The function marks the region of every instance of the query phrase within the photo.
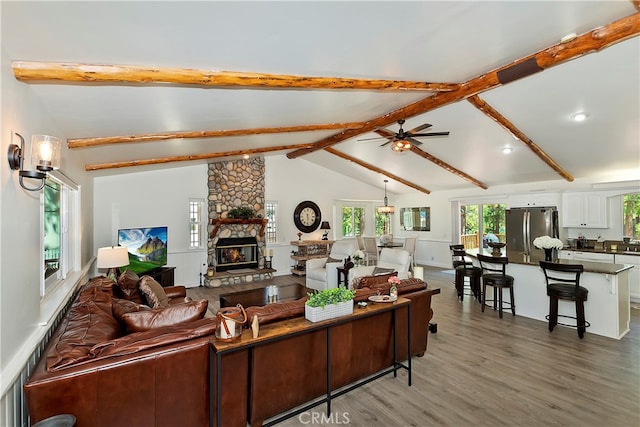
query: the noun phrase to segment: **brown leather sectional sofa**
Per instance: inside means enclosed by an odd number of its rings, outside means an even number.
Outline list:
[[[166,309],[147,310],[142,322],[139,318],[122,323],[122,305],[129,306],[132,296],[107,278],[99,277],[90,280],[79,292],[60,325],[53,334],[37,366],[24,387],[32,423],[60,413],[71,413],[77,417],[77,426],[199,426],[216,425],[215,328],[213,319],[201,318],[203,302],[183,302],[186,292],[183,287],[164,288],[171,301]],[[222,361],[222,426],[245,426],[248,421],[257,426],[265,419],[317,396],[320,385],[310,382],[306,390],[298,390],[292,395],[281,390],[260,395],[257,381],[252,388],[252,378],[268,378],[269,360],[284,360],[285,356],[303,369],[306,361],[314,364],[315,356],[308,350],[323,343],[317,334],[301,334],[289,343],[287,352],[280,348],[282,344],[263,348],[252,353],[248,350],[224,354]],[[400,295],[411,300],[412,355],[421,355],[426,351],[428,322],[431,318],[430,300],[434,290],[427,290],[425,282],[408,279],[399,288]],[[388,366],[389,352],[376,350],[367,363],[362,363],[362,355],[352,357],[359,367],[344,371],[336,370],[338,376],[331,383],[337,388],[379,371],[382,365]],[[304,300],[247,308],[249,315],[258,315],[262,325],[304,315]],[[350,336],[357,330],[359,338],[353,343],[361,351],[366,351],[371,340],[366,330],[370,327],[380,332],[387,321],[379,319],[384,325],[361,321],[341,333]],[[406,311],[398,317],[400,360],[406,359]],[[356,300],[365,300],[385,288],[385,284],[370,284],[357,291]],[[134,313],[123,317],[141,317]],[[138,331],[130,332],[133,324]],[[175,322],[180,317],[188,320]]]

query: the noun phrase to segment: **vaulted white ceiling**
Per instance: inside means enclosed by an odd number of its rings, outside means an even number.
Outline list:
[[[2,2],[2,49],[11,60],[150,66],[295,75],[461,83],[555,44],[567,34],[585,32],[638,12],[631,1],[363,2]],[[55,84],[29,84],[68,139],[186,131],[224,130],[368,121],[428,96],[429,92],[390,92],[359,90],[226,88],[165,85]],[[603,180],[640,179],[640,37],[636,37],[480,94],[481,96],[575,178],[590,177]],[[561,179],[559,175],[519,141],[467,101],[461,101],[407,119],[405,131],[426,122],[434,125],[429,131],[451,131],[448,137],[423,138],[420,148],[489,186]],[[77,149],[85,165],[318,142],[340,130],[319,131],[201,139],[182,139]],[[357,141],[379,135],[369,132],[336,144],[333,148],[431,191],[472,188],[473,184],[410,152],[397,155],[378,141]],[[380,185],[380,174],[321,150],[291,160],[313,162],[373,185]],[[410,187],[391,179],[388,190],[397,193],[413,191]],[[580,124],[570,120],[575,111],[588,111],[588,119]],[[91,172],[101,175],[139,170],[132,167]],[[506,156],[501,151],[506,144],[515,150]]]

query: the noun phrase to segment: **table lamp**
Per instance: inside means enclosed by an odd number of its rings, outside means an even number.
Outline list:
[[[129,265],[129,258],[127,248],[124,246],[111,246],[107,247],[98,248],[97,259],[97,269],[108,268],[107,277],[115,276],[116,281],[120,274],[119,267]]]
[[[328,240],[328,235],[330,228],[329,222],[327,221],[322,221],[320,228],[322,230],[324,230],[322,240]]]

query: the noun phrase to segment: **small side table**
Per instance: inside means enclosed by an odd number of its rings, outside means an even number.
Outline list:
[[[338,286],[340,286],[344,279],[344,284],[345,288],[348,288],[348,274],[350,269],[354,267],[354,266],[353,262],[347,262],[341,267],[337,267],[337,280]]]

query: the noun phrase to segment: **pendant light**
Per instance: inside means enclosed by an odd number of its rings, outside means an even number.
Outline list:
[[[385,191],[384,200],[384,206],[382,206],[378,207],[378,213],[385,214],[394,214],[395,210],[395,206],[389,206],[388,203],[387,190],[387,186],[388,180],[385,179],[384,182]]]

